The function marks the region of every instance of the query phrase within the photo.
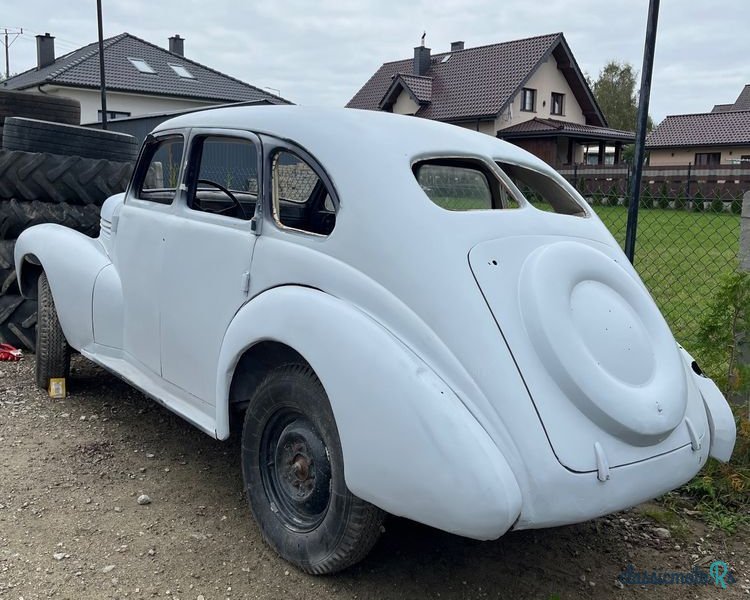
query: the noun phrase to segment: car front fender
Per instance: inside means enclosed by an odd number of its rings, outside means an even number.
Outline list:
[[[220,355],[217,389],[217,437],[228,436],[228,396],[234,369],[244,352],[258,342],[271,340],[283,343],[300,353],[315,371],[327,392],[338,428],[344,459],[345,479],[351,492],[389,512],[464,536],[480,539],[496,539],[511,527],[520,513],[521,493],[515,477],[498,447],[449,387],[407,347],[373,319],[355,307],[318,290],[288,285],[264,292],[243,307],[228,328]]]
[[[80,350],[93,342],[92,299],[95,280],[100,271],[110,263],[100,243],[96,240],[69,228],[54,224],[40,224],[23,231],[16,242],[15,251],[15,264],[22,293],[28,297],[34,295],[33,280],[28,274],[38,272],[40,267],[47,275],[61,326],[70,347]]]

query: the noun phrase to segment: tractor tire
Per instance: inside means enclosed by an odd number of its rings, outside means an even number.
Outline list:
[[[85,158],[102,159],[120,162],[133,162],[137,157],[139,148],[135,138],[127,134],[24,118],[10,117],[5,119],[2,144],[4,149],[31,152],[44,152],[69,156],[80,156]]]
[[[125,191],[135,164],[131,162],[117,162],[101,159],[82,158],[77,156],[64,156],[56,154],[6,150],[0,150],[0,198],[15,198],[21,200],[37,200],[45,202],[65,202],[73,204],[100,205],[110,196]]]
[[[50,378],[67,378],[70,371],[70,348],[60,325],[54,302],[47,278],[46,273],[42,272],[38,282],[38,319],[36,335],[36,383],[42,389],[48,389]]]
[[[18,295],[20,292],[18,285],[14,260],[14,254],[15,240],[4,240],[0,242],[0,296],[9,295]]]
[[[98,207],[93,205],[75,206],[64,202],[58,203],[52,203],[36,201],[23,202],[13,199],[11,200],[0,200],[0,240],[11,240],[17,238],[22,231],[34,225],[45,223],[59,224],[76,230],[92,237],[99,234],[100,211]]]
[[[80,125],[80,102],[71,98],[61,97],[45,94],[4,90],[0,90],[0,126],[7,117],[23,117],[74,125]]]
[[[0,341],[34,353],[36,345],[37,301],[24,299],[22,296],[13,294],[0,295]]]

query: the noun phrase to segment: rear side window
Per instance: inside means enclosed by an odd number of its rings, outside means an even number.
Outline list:
[[[180,168],[184,149],[184,142],[182,136],[174,136],[151,144],[146,150],[139,167],[140,185],[136,196],[140,199],[165,204],[171,204],[175,196],[179,181]]]
[[[558,183],[548,176],[536,171],[510,163],[497,162],[499,166],[514,184],[529,203],[538,209],[562,214],[585,217],[586,212],[581,204]]]
[[[336,206],[325,183],[309,163],[293,152],[281,149],[273,156],[272,169],[272,203],[274,220],[282,227],[319,235],[329,235],[335,226],[336,218]]]
[[[440,159],[417,163],[413,170],[418,183],[429,199],[442,208],[453,211],[482,210],[519,207],[513,198],[505,184],[480,161],[457,159]]]

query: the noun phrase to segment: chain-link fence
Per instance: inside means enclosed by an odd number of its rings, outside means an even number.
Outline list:
[[[724,274],[737,269],[743,192],[750,190],[750,166],[738,166],[697,169],[692,167],[646,168],[643,177],[639,207],[634,264],[679,341],[688,347],[692,346],[709,303]],[[589,202],[620,244],[624,245],[629,199],[630,173],[627,167],[580,167],[560,171]]]

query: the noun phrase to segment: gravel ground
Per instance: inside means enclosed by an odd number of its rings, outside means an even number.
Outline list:
[[[53,401],[33,386],[33,357],[0,365],[0,600],[47,598],[152,598],[197,599],[430,598],[539,598],[543,600],[578,598],[750,598],[749,531],[728,537],[686,517],[686,527],[667,532],[643,515],[643,507],[578,525],[545,530],[513,532],[494,542],[478,542],[460,538],[401,519],[389,518],[382,539],[363,563],[338,575],[316,578],[302,574],[276,556],[262,541],[242,494],[238,443],[212,440],[97,367],[76,356],[69,399]],[[686,571],[717,559],[728,562],[738,582],[724,590],[711,586],[617,586],[616,577],[629,562],[639,570]]]

